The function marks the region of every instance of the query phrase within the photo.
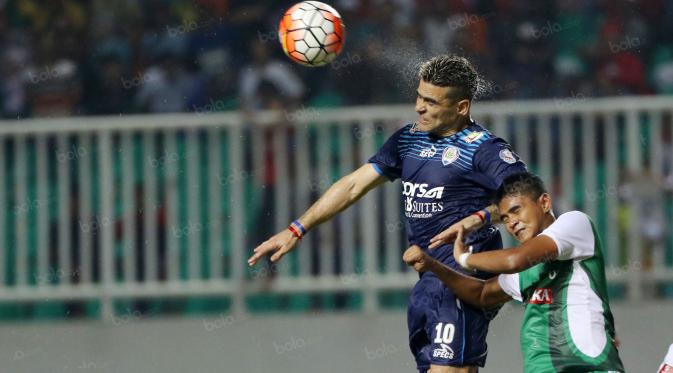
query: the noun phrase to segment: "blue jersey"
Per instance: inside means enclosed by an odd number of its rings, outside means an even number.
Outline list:
[[[415,131],[411,124],[402,128],[392,135],[382,147],[369,161],[378,172],[392,180],[400,178],[402,182],[402,195],[407,234],[410,243],[426,249],[431,238],[463,218],[491,204],[495,193],[507,176],[526,171],[526,166],[503,139],[497,137],[478,124],[472,122],[465,129],[447,137],[441,137],[425,132]],[[488,241],[500,232],[490,225],[466,237],[467,244]],[[442,245],[428,254],[448,265],[455,267],[451,245]],[[479,247],[479,250],[496,249],[500,247]]]

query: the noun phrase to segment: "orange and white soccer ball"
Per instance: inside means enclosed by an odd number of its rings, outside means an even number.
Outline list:
[[[306,66],[321,66],[333,61],[342,50],[345,40],[345,26],[338,12],[330,6],[324,3],[316,1],[304,1],[294,5],[286,11],[280,22],[278,34],[284,52],[293,61]]]

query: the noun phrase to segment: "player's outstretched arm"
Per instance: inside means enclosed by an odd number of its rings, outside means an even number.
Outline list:
[[[343,177],[333,184],[298,220],[301,225],[307,231],[323,222],[328,220],[351,205],[362,197],[370,190],[383,183],[388,179],[377,172],[371,164],[365,164],[350,174]],[[248,265],[255,265],[259,259],[272,252],[271,261],[276,262],[284,255],[294,249],[299,242],[299,237],[290,230],[286,229],[278,233],[255,248],[254,253],[248,260]],[[292,227],[296,232],[300,227]]]
[[[479,270],[492,273],[507,274],[517,273],[529,268],[537,264],[554,260],[558,257],[558,249],[555,242],[551,237],[544,235],[539,235],[514,248],[472,254],[463,242],[464,230],[460,228],[454,244],[454,259],[464,268],[470,270]]]
[[[500,286],[496,278],[485,281],[467,276],[455,271],[434,259],[425,253],[419,246],[413,245],[404,252],[403,259],[407,265],[412,266],[419,272],[430,271],[434,273],[446,286],[453,290],[457,297],[463,301],[476,307],[487,309],[497,306],[511,300],[511,297],[504,292]]]
[[[466,217],[455,223],[445,230],[430,239],[429,249],[433,249],[443,244],[452,244],[456,239],[458,232],[461,227],[468,233],[477,230],[487,223],[495,224],[500,222],[500,219],[497,205],[493,204],[484,209]]]

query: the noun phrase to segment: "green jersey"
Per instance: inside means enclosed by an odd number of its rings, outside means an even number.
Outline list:
[[[498,280],[501,288],[514,299],[525,303],[524,321],[521,329],[520,338],[526,373],[569,372],[577,373],[602,371],[625,372],[613,341],[615,336],[614,321],[609,305],[604,265],[604,256],[600,240],[589,217],[580,211],[572,211],[562,215],[551,225],[540,234],[553,238],[558,249],[558,256],[556,260],[537,264],[520,273],[499,275]]]

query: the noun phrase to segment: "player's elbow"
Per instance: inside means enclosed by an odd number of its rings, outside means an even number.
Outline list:
[[[376,184],[366,176],[368,175],[364,175],[361,170],[358,170],[349,175],[342,178],[339,182],[341,184],[340,187],[344,189],[346,193],[347,197],[350,202],[354,202],[361,198],[365,194]]]
[[[488,310],[493,308],[499,305],[499,302],[489,293],[484,286],[479,294],[478,300],[477,298],[472,305],[476,307],[484,310]]]
[[[487,295],[482,292],[482,293],[478,302],[478,304],[473,305],[483,310],[490,310],[499,305],[499,303],[495,301],[494,300],[493,298]]]
[[[352,175],[347,175],[338,180],[335,184],[332,185],[330,193],[333,198],[335,197],[344,202],[349,203],[355,202],[359,199],[363,192],[363,187],[359,185],[356,177]]]
[[[343,186],[345,190],[348,197],[349,201],[357,201],[364,192],[363,186],[359,185],[356,177],[350,175],[343,178],[342,180],[344,184]]]
[[[472,305],[480,309],[486,309],[490,308],[489,301],[488,297],[482,292],[480,295],[478,300],[473,304]]]

